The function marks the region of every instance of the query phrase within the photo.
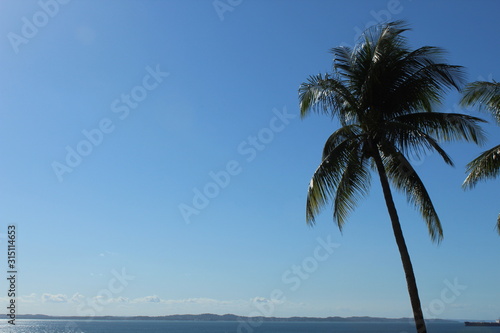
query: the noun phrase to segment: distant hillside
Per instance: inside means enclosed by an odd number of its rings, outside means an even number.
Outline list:
[[[277,317],[264,317],[260,316],[256,317],[248,317],[231,314],[220,315],[214,314],[202,314],[194,315],[190,314],[180,315],[152,316],[97,316],[93,317],[71,316],[50,316],[38,314],[33,315],[30,314],[26,315],[18,315],[16,319],[45,319],[84,320],[159,320],[182,321],[245,321],[249,320],[256,321],[264,321],[269,322],[273,321],[298,322],[397,322],[414,320],[410,318],[384,318],[363,316],[361,317],[328,317],[324,318],[318,317],[289,317],[285,318]],[[451,320],[432,319],[428,319],[427,322],[455,322]]]

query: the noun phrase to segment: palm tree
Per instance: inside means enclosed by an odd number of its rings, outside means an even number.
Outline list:
[[[366,31],[355,48],[341,47],[333,48],[333,72],[321,75],[310,76],[307,82],[302,83],[299,89],[301,116],[306,116],[312,111],[338,118],[341,127],[328,138],[324,147],[322,161],[312,177],[308,190],[306,209],[307,224],[314,225],[316,216],[329,200],[333,202],[333,219],[341,231],[349,213],[353,211],[359,199],[367,195],[370,186],[371,170],[376,171],[379,177],[405,274],[417,331],[421,333],[426,331],[414,273],[394,202],[389,181],[397,189],[405,193],[408,201],[420,211],[432,240],[439,242],[443,235],[440,221],[426,188],[408,160],[409,156],[418,156],[428,151],[436,151],[448,165],[453,165],[452,160],[440,146],[439,141],[465,140],[480,143],[484,138],[479,124],[481,119],[466,115],[434,112],[434,108],[441,100],[446,89],[461,87],[463,71],[461,67],[449,65],[441,61],[442,49],[427,46],[411,50],[402,34],[408,30],[404,22],[397,21],[374,27]]]
[[[461,101],[462,106],[480,105],[480,109],[491,112],[497,124],[500,125],[500,82],[477,81],[467,85],[464,91]],[[466,189],[472,189],[479,181],[494,178],[500,175],[500,145],[497,146],[485,151],[467,165],[467,172],[469,173],[462,186]],[[497,231],[500,235],[500,213],[497,218]]]

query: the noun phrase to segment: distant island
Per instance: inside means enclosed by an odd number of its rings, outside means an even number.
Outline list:
[[[38,314],[32,314],[18,315],[16,319],[38,319],[67,320],[156,320],[179,321],[246,321],[281,322],[399,322],[413,320],[412,318],[387,318],[363,316],[343,317],[333,316],[335,317],[266,317],[260,316],[252,317],[240,316],[232,314],[219,315],[206,313],[195,315],[191,314],[177,315],[153,316],[96,316],[92,317],[76,316],[53,316]],[[426,322],[457,322],[453,320],[433,319],[427,319]]]

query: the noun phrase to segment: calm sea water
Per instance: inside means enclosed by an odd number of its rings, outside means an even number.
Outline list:
[[[256,327],[244,326],[237,322],[205,322],[183,321],[136,320],[100,320],[88,321],[78,320],[74,321],[64,320],[16,320],[16,326],[8,325],[4,320],[0,324],[0,332],[33,333],[134,333],[139,332],[160,333],[352,333],[356,332],[369,333],[415,333],[415,328],[408,323],[336,323],[306,322],[266,322]],[[428,323],[428,333],[500,333],[500,327],[465,327],[463,323]]]

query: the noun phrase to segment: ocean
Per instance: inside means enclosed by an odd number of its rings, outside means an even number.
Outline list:
[[[393,323],[367,322],[362,323],[348,322],[341,323],[309,322],[271,322],[257,323],[253,325],[236,322],[173,321],[155,320],[95,320],[91,321],[83,320],[16,320],[16,326],[10,325],[5,321],[0,322],[0,332],[33,333],[136,333],[140,332],[157,333],[355,333],[415,333],[415,328],[409,322]],[[427,323],[429,333],[500,333],[500,327],[465,327],[463,323]]]

